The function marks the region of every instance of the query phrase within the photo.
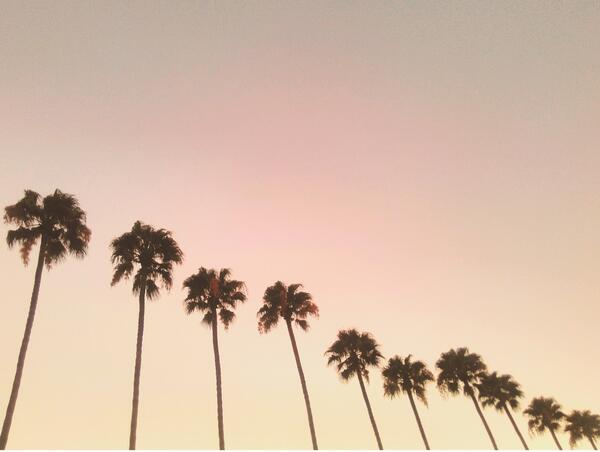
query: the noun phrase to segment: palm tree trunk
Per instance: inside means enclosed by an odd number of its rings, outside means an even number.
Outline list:
[[[225,450],[224,433],[223,410],[222,390],[221,369],[218,342],[218,319],[215,311],[213,318],[212,327],[213,347],[215,363],[217,397],[218,430],[219,436],[219,450]]]
[[[0,436],[0,449],[4,450],[7,443],[18,394],[22,376],[26,354],[30,338],[35,316],[45,257],[46,241],[44,237],[41,238],[38,260],[35,274],[34,285],[31,297],[29,310],[24,333],[18,357],[17,366],[14,378],[11,392]]]
[[[509,418],[510,421],[522,444],[525,450],[529,450],[528,446],[525,441],[516,423],[513,418],[511,413],[506,404],[505,403],[503,407],[505,411],[505,412]]]
[[[135,450],[136,446],[137,423],[139,399],[139,389],[141,368],[142,350],[144,326],[145,304],[145,295],[146,285],[144,281],[140,289],[139,298],[139,310],[137,336],[136,353],[134,377],[131,422],[130,429],[129,450]]]
[[[555,442],[556,445],[559,450],[563,450],[563,449],[560,444],[555,434],[554,430],[550,429],[549,428],[552,437]]]
[[[379,433],[374,417],[368,397],[361,373],[362,372],[357,372],[357,374],[362,393],[368,412],[369,416],[374,432],[377,442],[379,450],[383,450],[383,447]]]
[[[426,450],[430,450],[430,447],[423,427],[421,422],[413,396],[412,391],[409,391],[408,394],[409,399],[420,431]]]
[[[481,410],[474,393],[472,389],[470,395],[475,406],[476,410],[479,415],[479,416],[482,421],[490,439],[495,450],[499,450],[498,449],[496,442],[484,416]]]
[[[598,450],[594,441],[592,437],[590,436],[587,437],[592,446],[594,450]]]
[[[313,418],[309,396],[305,379],[294,334],[290,320],[286,320],[287,327],[292,346],[297,367],[300,379],[307,412],[309,426],[313,448],[314,450],[318,450],[318,448]]]

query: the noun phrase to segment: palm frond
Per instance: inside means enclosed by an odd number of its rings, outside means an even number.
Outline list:
[[[7,232],[7,242],[10,248],[17,242],[21,245],[20,251],[24,264],[28,263],[30,253],[38,238],[42,238],[44,245],[44,261],[49,269],[53,263],[63,260],[68,252],[76,257],[84,258],[91,235],[91,231],[86,225],[86,214],[80,207],[76,198],[57,189],[54,193],[41,199],[39,194],[30,190],[25,190],[25,196],[15,204],[5,208],[4,220],[8,224],[16,225],[17,229]]]
[[[410,354],[405,359],[397,355],[389,359],[387,364],[382,373],[384,381],[384,393],[392,398],[401,392],[408,393],[412,393],[427,406],[427,402],[425,386],[434,379],[433,375],[422,361],[412,361],[412,357]]]
[[[564,431],[569,433],[569,443],[573,448],[581,439],[586,438],[593,440],[600,437],[600,416],[592,413],[588,410],[581,411],[577,410],[573,410],[569,415],[565,417],[565,424]]]
[[[198,311],[204,314],[203,321],[206,323],[211,323],[216,315],[227,329],[236,316],[234,310],[238,304],[246,301],[245,284],[241,281],[231,279],[231,271],[228,269],[222,269],[218,271],[214,269],[208,269],[201,267],[197,272],[184,280],[183,287],[188,290],[185,300],[187,313]]]
[[[538,397],[532,399],[528,407],[523,412],[529,419],[528,423],[530,431],[534,433],[543,433],[546,429],[553,430],[557,430],[560,426],[565,416],[561,409],[561,407],[554,398]]]
[[[31,190],[25,190],[23,198],[13,205],[7,206],[5,209],[4,219],[5,223],[14,225],[21,227],[28,228],[32,226],[41,224],[42,220],[44,216],[43,207],[40,203],[41,198],[39,194]]]
[[[337,339],[325,352],[329,364],[337,363],[338,372],[343,379],[347,381],[352,375],[361,374],[368,382],[369,374],[369,367],[378,367],[382,356],[379,350],[379,346],[372,336],[368,333],[360,333],[354,329],[338,331]]]
[[[450,394],[457,394],[462,389],[463,395],[470,395],[474,392],[472,387],[477,384],[486,371],[486,366],[479,355],[469,352],[468,348],[463,347],[456,349],[452,349],[447,352],[443,353],[436,363],[436,367],[439,371],[437,379],[438,388],[443,395]]]
[[[170,291],[173,281],[172,276],[174,264],[181,264],[183,260],[183,254],[170,232],[164,229],[156,229],[137,220],[131,230],[112,240],[110,245],[111,249],[111,260],[114,266],[114,270],[111,285],[114,285],[123,279],[127,279],[135,273],[133,285],[133,292],[138,293],[144,284],[149,299],[157,298],[160,293],[160,287]],[[73,252],[80,253],[78,237],[85,237],[86,231],[80,228],[70,233],[73,237],[69,239]]]

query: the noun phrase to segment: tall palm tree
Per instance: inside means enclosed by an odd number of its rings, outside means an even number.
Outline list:
[[[296,325],[305,331],[309,329],[308,316],[318,317],[319,310],[317,306],[312,300],[311,294],[301,290],[302,284],[293,284],[286,286],[282,281],[278,281],[273,285],[267,288],[263,297],[263,305],[258,312],[259,319],[258,324],[260,333],[269,332],[278,322],[280,318],[285,321],[290,339],[298,371],[306,407],[313,449],[317,451],[318,447],[309,396],[292,325]]]
[[[561,410],[561,406],[552,398],[538,397],[533,399],[523,413],[529,417],[528,425],[530,432],[542,434],[546,429],[550,431],[552,437],[558,449],[562,449],[555,432],[560,428],[561,423],[565,416]]]
[[[229,269],[214,270],[201,267],[196,274],[189,277],[184,281],[183,286],[189,290],[184,302],[188,314],[198,311],[204,314],[202,321],[212,327],[212,335],[216,377],[217,403],[217,413],[219,440],[219,446],[221,450],[225,449],[222,393],[221,370],[218,340],[218,326],[219,318],[226,330],[235,318],[235,309],[238,303],[246,302],[245,285],[242,281],[231,279],[231,273]]]
[[[112,240],[111,244],[112,254],[111,259],[114,266],[114,272],[111,284],[113,286],[123,279],[129,279],[133,274],[133,293],[138,296],[139,307],[132,404],[129,445],[130,450],[135,449],[136,445],[137,426],[142,350],[144,327],[145,303],[146,297],[151,300],[159,296],[159,284],[168,290],[172,287],[172,280],[173,264],[182,264],[183,254],[170,232],[164,229],[156,229],[137,220],[130,231]]]
[[[511,375],[498,375],[496,371],[482,376],[479,383],[476,386],[479,393],[479,399],[482,403],[483,407],[492,406],[499,411],[504,411],[508,417],[525,450],[529,449],[511,413],[509,407],[514,410],[519,408],[519,399],[523,397],[523,392],[521,391],[519,383],[515,381]]]
[[[437,380],[437,384],[442,394],[451,394],[455,395],[461,392],[461,388],[464,395],[470,397],[492,443],[494,449],[498,449],[496,442],[477,400],[475,393],[475,387],[486,372],[486,366],[479,355],[474,353],[470,353],[468,348],[463,347],[443,353],[435,365],[440,370]]]
[[[357,377],[376,439],[379,449],[383,450],[382,442],[379,433],[365,387],[364,380],[369,381],[369,372],[368,367],[379,367],[380,362],[383,357],[379,350],[379,346],[370,333],[360,333],[355,329],[338,331],[337,339],[327,350],[325,354],[328,358],[328,365],[336,364],[338,373],[343,380],[347,381],[353,376]]]
[[[20,245],[21,258],[26,266],[29,261],[30,252],[39,240],[40,244],[32,294],[24,333],[17,361],[17,366],[0,436],[0,448],[5,449],[7,443],[20,385],[28,346],[35,316],[44,263],[49,270],[53,264],[62,260],[69,254],[81,259],[85,256],[92,231],[86,226],[86,214],[80,207],[77,199],[72,195],[64,193],[57,189],[53,193],[43,198],[37,193],[31,190],[25,190],[24,197],[15,204],[5,208],[4,222],[17,228],[7,232],[7,244],[11,248],[16,244]]]
[[[600,437],[600,415],[592,414],[589,410],[579,411],[574,409],[570,415],[566,416],[566,421],[565,432],[570,433],[570,443],[571,447],[575,446],[577,442],[584,438],[587,438],[594,450],[598,450],[594,440]]]
[[[427,368],[424,362],[411,360],[412,354],[403,359],[397,355],[389,359],[387,366],[382,370],[382,375],[384,379],[384,394],[392,398],[401,393],[406,393],[408,397],[421,435],[426,449],[431,450],[417,410],[413,395],[423,402],[427,407],[427,401],[425,387],[428,383],[435,380],[433,375]]]

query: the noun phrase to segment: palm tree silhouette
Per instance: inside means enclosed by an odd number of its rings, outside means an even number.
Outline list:
[[[439,389],[442,394],[451,394],[455,395],[459,393],[461,389],[464,395],[470,397],[493,445],[494,449],[498,449],[496,442],[489,427],[477,400],[475,393],[475,388],[486,371],[486,366],[479,355],[474,353],[470,353],[468,348],[464,348],[453,349],[442,354],[436,364],[440,372],[437,378],[437,384]]]
[[[338,331],[337,339],[327,350],[325,354],[328,358],[328,365],[336,364],[339,375],[345,381],[349,380],[353,375],[357,376],[368,413],[377,442],[379,450],[384,450],[363,380],[369,381],[368,367],[379,367],[380,361],[383,357],[379,350],[379,346],[373,337],[368,333],[360,333],[355,329]]]
[[[238,303],[246,302],[245,287],[244,282],[231,279],[231,271],[227,269],[217,270],[201,267],[196,274],[189,277],[184,281],[183,286],[189,290],[185,300],[186,310],[188,314],[198,311],[204,314],[203,322],[212,327],[212,334],[216,376],[218,428],[219,436],[219,446],[221,450],[225,449],[222,392],[221,369],[218,342],[218,322],[220,318],[226,330],[235,317],[234,310]]]
[[[415,404],[413,394],[427,406],[427,400],[425,392],[425,387],[427,383],[435,380],[433,375],[422,361],[411,361],[412,354],[403,359],[397,355],[389,359],[387,366],[383,369],[382,374],[384,381],[384,394],[392,398],[402,393],[407,393],[421,435],[426,449],[431,450]]]
[[[263,297],[263,305],[258,312],[258,326],[261,333],[269,332],[276,325],[281,317],[285,321],[290,339],[299,375],[307,412],[308,420],[312,443],[314,451],[318,449],[317,441],[309,396],[292,325],[295,324],[305,331],[309,328],[307,317],[312,316],[318,317],[319,310],[317,306],[312,300],[311,294],[301,290],[302,284],[293,284],[286,286],[282,281],[278,281],[273,285],[267,288]]]
[[[80,207],[77,199],[72,195],[64,193],[57,189],[53,193],[43,198],[37,193],[31,190],[25,190],[24,197],[15,204],[5,208],[4,222],[17,228],[7,232],[7,243],[10,249],[16,244],[20,244],[20,251],[23,262],[27,266],[32,248],[39,240],[40,244],[32,294],[24,333],[18,357],[16,371],[0,437],[0,449],[6,448],[19,390],[28,346],[35,316],[44,263],[49,270],[53,264],[62,260],[69,254],[81,259],[85,256],[92,231],[86,226],[86,214]]]
[[[556,436],[555,432],[560,428],[562,420],[565,416],[561,410],[561,406],[552,398],[538,397],[533,399],[523,413],[529,417],[528,424],[530,432],[542,434],[546,429],[550,431],[552,437],[558,449],[563,450]]]
[[[577,442],[586,437],[595,451],[597,449],[594,439],[600,437],[600,416],[592,413],[588,410],[581,411],[573,410],[570,415],[566,416],[566,425],[564,430],[570,434],[570,443],[571,447],[575,446]]]
[[[492,406],[499,411],[504,411],[508,417],[525,450],[529,449],[511,413],[509,406],[512,410],[519,408],[519,399],[523,397],[523,392],[521,391],[519,383],[515,381],[511,375],[498,375],[496,371],[482,376],[479,383],[476,386],[479,393],[479,399],[482,403],[483,407]]]
[[[173,238],[170,232],[164,229],[156,229],[137,220],[130,231],[114,239],[111,243],[112,253],[111,260],[114,266],[114,272],[111,284],[113,286],[123,279],[128,279],[133,273],[133,294],[138,295],[139,307],[136,352],[129,445],[129,449],[133,450],[136,446],[137,423],[139,399],[139,391],[144,325],[145,303],[146,297],[151,300],[159,297],[159,287],[157,280],[168,291],[172,285],[172,273],[174,264],[181,264],[183,260],[183,253]]]

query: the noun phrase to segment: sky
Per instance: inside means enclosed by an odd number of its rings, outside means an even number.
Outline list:
[[[368,449],[376,445],[357,380],[343,383],[322,356],[340,329],[353,327],[373,333],[386,357],[411,354],[433,368],[441,352],[464,345],[481,355],[491,370],[512,374],[525,391],[524,404],[537,395],[554,396],[566,409],[600,410],[598,344],[600,340],[600,2],[594,1],[361,1],[150,1],[1,1],[0,8],[0,206],[14,204],[27,187],[45,195],[57,188],[78,196],[93,234],[86,259],[69,259],[43,275],[40,298],[9,442],[10,448],[123,449],[128,442],[138,305],[128,282],[111,288],[110,240],[131,228],[136,219],[171,230],[186,256],[174,273],[174,288],[147,306],[142,367],[138,448],[208,449],[218,447],[214,366],[210,331],[201,324],[201,315],[184,315],[182,281],[200,267],[231,267],[234,277],[247,282],[248,298],[228,332],[220,331],[226,445],[230,448],[311,448],[299,378],[285,327],[261,336],[255,320],[265,288],[277,280],[305,285],[322,312],[308,333],[296,333],[321,448]],[[0,410],[4,416],[33,284],[34,265],[23,267],[17,250],[0,244],[0,271],[3,289],[0,305]],[[429,407],[418,405],[432,448],[489,448],[489,441],[471,402],[463,396],[442,398],[432,384],[428,389]],[[374,369],[367,389],[385,448],[423,447],[407,398],[384,399],[380,374]],[[505,415],[484,410],[500,448],[517,448],[521,445]],[[550,436],[526,437],[532,448],[554,448]],[[516,421],[525,434],[527,421],[517,413]]]

